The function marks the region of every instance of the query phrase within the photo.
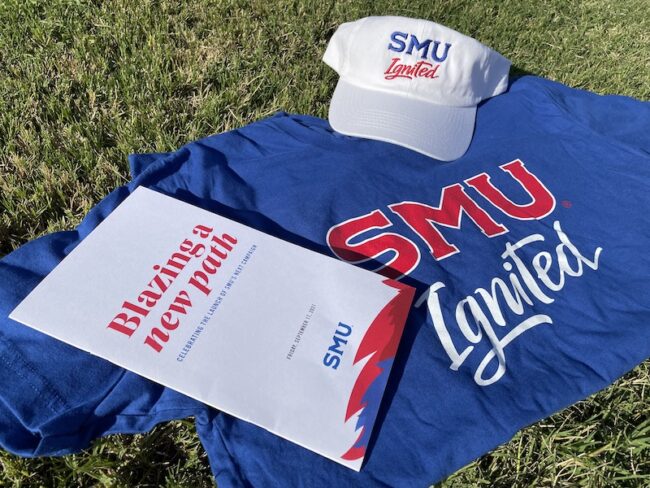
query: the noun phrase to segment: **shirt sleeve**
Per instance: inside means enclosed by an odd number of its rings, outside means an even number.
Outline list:
[[[584,90],[569,87],[553,81],[530,76],[526,76],[513,83],[514,90],[525,87],[535,107],[544,107],[549,102],[556,107],[557,112],[548,114],[557,121],[557,129],[563,129],[562,120],[571,121],[574,129],[579,126],[593,138],[602,137],[612,142],[627,146],[630,150],[642,152],[646,155],[650,153],[650,102],[619,95],[601,95]]]
[[[128,156],[129,166],[131,177],[134,178],[138,177],[149,165],[170,155],[170,153],[143,153],[139,154],[132,154]]]

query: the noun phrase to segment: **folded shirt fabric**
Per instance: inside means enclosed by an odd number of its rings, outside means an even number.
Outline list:
[[[445,164],[396,145],[339,135],[323,119],[282,113],[237,130],[195,141],[172,153],[130,156],[133,180],[101,201],[75,231],[53,234],[27,244],[0,260],[0,357],[7,373],[0,377],[0,445],[21,455],[61,454],[84,448],[93,437],[114,432],[141,432],[164,420],[196,415],[199,435],[208,453],[219,486],[276,485],[413,486],[433,483],[508,439],[521,428],[603,388],[650,355],[650,195],[650,104],[619,96],[603,97],[528,75],[513,82],[507,92],[480,105],[473,142],[463,158]],[[52,268],[138,185],[143,185],[300,245],[402,280],[418,289],[370,441],[364,467],[358,474],[246,422],[215,412],[190,399],[9,320],[6,316]]]

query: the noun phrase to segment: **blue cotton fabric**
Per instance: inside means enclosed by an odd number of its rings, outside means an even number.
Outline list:
[[[130,156],[133,182],[114,191],[88,214],[76,231],[53,234],[26,244],[0,261],[0,356],[5,372],[0,379],[0,445],[23,456],[61,454],[84,448],[93,437],[113,432],[140,432],[168,419],[197,415],[197,429],[209,456],[219,486],[326,485],[355,486],[415,486],[433,483],[508,439],[521,428],[600,390],[650,356],[650,195],[650,104],[624,97],[596,95],[528,75],[513,82],[506,94],[490,99],[479,107],[474,138],[467,154],[454,162],[442,163],[399,146],[336,134],[323,119],[282,113],[237,130],[195,141],[172,153]],[[146,186],[316,251],[333,255],[325,239],[331,227],[379,209],[390,221],[387,227],[370,229],[349,242],[354,244],[388,231],[407,238],[419,248],[421,261],[402,281],[416,287],[418,298],[436,281],[446,284],[440,292],[442,312],[452,341],[459,350],[474,347],[455,371],[425,304],[412,308],[361,472],[356,473],[245,422],[207,409],[201,404],[7,319],[9,311],[138,185]],[[533,234],[545,239],[520,251],[529,259],[543,250],[555,255],[558,238],[556,220],[576,248],[592,259],[601,247],[597,270],[584,266],[579,276],[567,276],[559,291],[544,289],[551,302],[535,300],[518,314],[503,306],[505,326],[494,327],[499,339],[529,315],[544,315],[553,320],[525,331],[505,347],[506,371],[498,381],[482,387],[473,379],[480,362],[493,347],[483,331],[481,339],[471,343],[456,324],[455,304],[507,274],[501,256],[505,247]],[[498,167],[518,158],[552,193],[557,203],[550,215],[534,220],[510,219],[466,185],[466,190],[495,221],[506,225],[509,232],[489,238],[465,215],[459,228],[438,227],[460,252],[437,261],[424,243],[388,206],[409,200],[437,207],[443,189],[484,172],[511,201],[523,204],[530,199],[519,183]],[[467,325],[476,335],[479,325],[469,320]],[[376,260],[387,262],[392,253],[385,253]],[[549,273],[558,278],[555,264]]]

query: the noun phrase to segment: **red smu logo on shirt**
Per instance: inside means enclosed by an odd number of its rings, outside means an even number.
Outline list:
[[[460,252],[459,248],[446,238],[441,228],[460,229],[463,215],[467,215],[486,237],[490,238],[507,233],[509,228],[497,221],[472,198],[460,182],[442,188],[439,205],[433,206],[418,202],[405,201],[388,205],[389,210],[403,220],[426,245],[434,259],[441,260]],[[385,232],[360,240],[360,236],[370,231],[387,229],[393,225],[383,210],[375,209],[367,214],[349,219],[330,228],[327,234],[328,246],[338,258],[351,263],[359,263],[377,258],[389,252],[394,256],[376,271],[390,278],[396,279],[411,273],[420,262],[421,256],[419,248],[411,239],[393,232]],[[530,202],[522,204],[515,203],[492,184],[489,174],[482,173],[464,181],[465,185],[474,189],[493,206],[509,217],[520,220],[539,220],[550,214],[555,209],[556,201],[552,194],[537,177],[529,171],[521,160],[517,159],[499,167],[519,183],[529,196]]]

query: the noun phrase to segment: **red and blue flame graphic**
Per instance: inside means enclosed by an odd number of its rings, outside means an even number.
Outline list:
[[[415,290],[411,287],[396,281],[387,279],[384,283],[398,290],[397,295],[384,307],[373,321],[363,337],[354,359],[354,365],[370,355],[367,362],[362,369],[353,387],[348,404],[345,419],[346,423],[355,413],[360,412],[355,429],[360,431],[358,437],[352,447],[340,457],[345,460],[354,461],[364,457],[374,422],[378,412],[380,403],[403,330],[405,321],[412,301]]]

